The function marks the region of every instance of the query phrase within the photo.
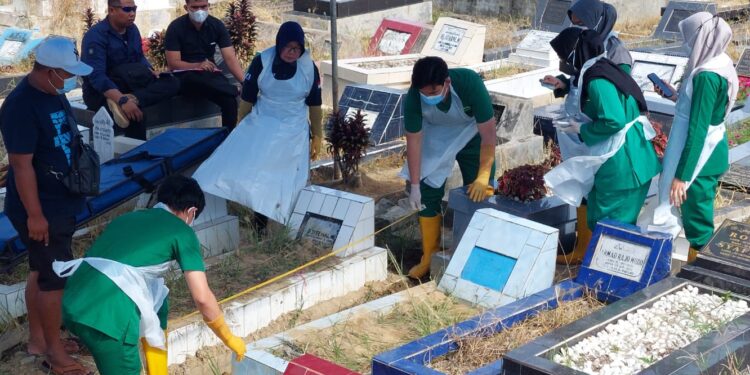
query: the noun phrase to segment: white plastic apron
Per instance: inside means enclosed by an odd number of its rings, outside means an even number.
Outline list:
[[[55,273],[60,277],[69,277],[85,262],[106,276],[126,294],[134,303],[140,312],[141,319],[139,328],[140,336],[145,338],[150,346],[166,350],[166,338],[162,329],[157,314],[168,294],[169,290],[166,286],[162,275],[169,270],[171,262],[151,266],[135,267],[109,259],[94,257],[88,257],[65,262],[57,261],[53,262],[52,267]]]
[[[564,100],[564,106],[567,117],[564,121],[570,122],[583,123],[592,121],[581,109],[581,90],[580,85],[582,82],[582,78],[588,69],[601,59],[606,57],[606,53],[588,60],[584,64],[578,77],[577,82],[570,81],[570,89]],[[588,147],[579,139],[577,134],[573,134],[562,131],[560,127],[556,127],[556,132],[562,160],[566,160],[572,157],[584,155],[588,155]]]
[[[451,84],[450,88],[451,100],[451,106],[448,112],[444,112],[433,106],[422,103],[422,131],[421,178],[428,185],[435,188],[441,187],[452,172],[457,153],[461,151],[478,133],[475,118],[468,116],[464,111],[462,102]],[[399,176],[405,179],[409,179],[408,163],[406,163]]]
[[[627,133],[636,122],[642,123],[645,139],[650,140],[655,136],[655,132],[647,117],[640,116],[625,125],[625,127],[605,140],[589,147],[587,155],[576,156],[566,160],[554,168],[544,176],[545,181],[555,195],[565,202],[577,207],[581,204],[582,199],[587,196],[593,187],[596,172],[607,160],[616,154],[625,143]]]
[[[308,111],[305,102],[314,78],[314,64],[307,51],[297,61],[297,72],[290,80],[276,80],[271,72],[275,51],[275,46],[262,52],[261,57],[264,68],[258,78],[259,98],[251,113],[242,120],[229,136],[193,175],[205,192],[237,202],[280,223],[287,223],[299,193],[307,184],[309,172],[309,130]]]
[[[658,189],[658,196],[648,201],[638,220],[638,225],[647,231],[654,231],[671,234],[673,238],[677,237],[682,229],[681,217],[677,209],[670,204],[670,197],[671,185],[684,148],[687,140],[692,99],[692,80],[695,74],[706,69],[713,61],[713,59],[702,66],[695,69],[686,82],[681,88],[676,105],[674,118],[670,132],[669,138],[662,163],[662,171],[659,178]],[[724,122],[718,125],[708,127],[708,132],[694,171],[689,181],[685,181],[687,190],[713,153],[717,145],[724,139],[726,130]],[[726,109],[726,116],[730,114],[730,109]]]

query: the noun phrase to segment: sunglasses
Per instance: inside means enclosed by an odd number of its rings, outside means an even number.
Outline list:
[[[115,8],[118,8],[127,13],[136,12],[137,10],[137,6],[115,6]]]

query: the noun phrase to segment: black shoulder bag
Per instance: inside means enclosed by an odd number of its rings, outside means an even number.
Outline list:
[[[58,178],[67,188],[71,193],[86,196],[95,196],[99,194],[100,180],[100,157],[90,145],[85,143],[77,127],[77,123],[74,121],[70,124],[72,137],[71,144],[71,164],[69,172],[65,175]],[[68,115],[69,122],[73,117]]]

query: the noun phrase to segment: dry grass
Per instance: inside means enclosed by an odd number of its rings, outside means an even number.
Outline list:
[[[533,69],[528,66],[521,65],[515,64],[509,64],[490,70],[480,72],[479,75],[486,81],[501,78],[507,77],[526,72],[527,72]]]
[[[615,30],[619,32],[619,38],[624,41],[629,41],[641,39],[652,35],[661,18],[659,15],[654,17],[649,17],[636,20],[631,20],[617,23]]]
[[[363,373],[369,373],[372,357],[375,355],[464,320],[479,313],[478,309],[469,307],[437,291],[417,296],[412,295],[405,301],[397,305],[390,312],[379,314],[375,313],[355,315],[328,328],[304,333],[294,339],[290,346],[292,353],[287,352],[286,356],[307,352],[341,365],[349,369]]]
[[[432,363],[431,367],[446,374],[455,375],[464,374],[469,371],[476,369],[499,359],[506,353],[535,339],[556,329],[588,315],[605,305],[592,297],[587,296],[571,301],[561,302],[558,308],[542,311],[536,316],[505,329],[499,333],[491,336],[475,337],[466,338],[458,341],[459,346],[458,350],[440,358]]]

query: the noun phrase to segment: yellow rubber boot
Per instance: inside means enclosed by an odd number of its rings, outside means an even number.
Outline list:
[[[687,263],[689,264],[694,262],[697,258],[698,254],[698,250],[690,246],[688,254],[688,259]]]
[[[148,344],[143,337],[141,341],[143,348],[146,365],[146,373],[149,375],[168,375],[168,367],[167,363],[168,359],[168,355],[167,351],[152,347]]]
[[[420,263],[409,270],[408,276],[415,279],[420,279],[426,275],[430,270],[431,258],[440,248],[439,244],[440,242],[442,222],[442,215],[437,215],[434,217],[419,217],[420,229],[422,240],[422,257]]]
[[[581,204],[577,209],[577,236],[576,247],[572,253],[557,256],[556,264],[560,264],[577,265],[581,263],[584,257],[590,241],[592,237],[592,233],[587,224],[587,207],[585,204]]]

